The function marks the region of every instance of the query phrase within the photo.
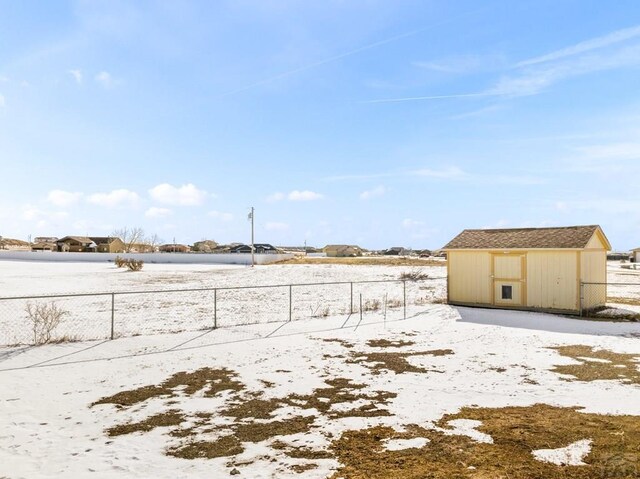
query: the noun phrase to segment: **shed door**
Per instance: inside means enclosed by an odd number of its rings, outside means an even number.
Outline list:
[[[494,254],[493,257],[493,304],[500,306],[521,306],[524,304],[525,272],[525,256],[522,254]]]

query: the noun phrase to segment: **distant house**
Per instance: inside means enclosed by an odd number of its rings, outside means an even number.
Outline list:
[[[353,245],[327,245],[323,248],[323,252],[329,257],[351,257],[362,256],[362,250],[359,246]]]
[[[33,243],[54,243],[54,244],[58,241],[58,237],[35,237],[33,241]]]
[[[636,248],[631,251],[631,261],[635,262],[636,263],[640,263],[640,248]]]
[[[158,248],[160,252],[172,253],[187,253],[190,251],[190,247],[182,244],[166,244],[159,246],[159,248]]]
[[[465,230],[448,243],[443,250],[447,252],[448,300],[451,304],[575,313],[604,305],[606,301],[606,252],[612,248],[599,225],[584,226],[540,228]],[[590,289],[582,298],[581,283],[597,283],[604,286]]]
[[[254,252],[257,254],[273,254],[278,253],[278,249],[270,244],[255,243],[254,246]],[[251,253],[252,250],[250,245],[239,244],[241,245],[235,245],[229,248],[229,253]]]
[[[96,252],[119,253],[124,252],[125,246],[121,239],[116,237],[96,237],[74,236],[66,236],[56,241],[56,250],[62,252]]]
[[[88,237],[78,236],[66,236],[56,241],[57,250],[61,252],[94,252],[97,250],[97,246],[95,242]]]
[[[57,246],[55,242],[36,242],[31,245],[31,250],[34,251],[57,251]]]
[[[89,237],[96,245],[96,251],[98,252],[117,253],[121,253],[125,251],[125,244],[120,238],[116,237]]]
[[[620,252],[616,251],[612,251],[607,253],[607,260],[614,261],[621,261],[619,260],[629,261],[634,253]]]
[[[405,248],[401,247],[393,247],[388,249],[383,252],[383,255],[396,255],[396,256],[400,255],[404,255],[408,254],[408,252]]]

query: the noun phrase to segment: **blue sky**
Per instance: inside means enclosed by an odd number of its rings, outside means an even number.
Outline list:
[[[640,246],[640,4],[635,0],[609,2],[582,0],[489,1],[265,0],[120,2],[116,1],[41,2],[0,0],[0,236],[17,237],[82,234],[104,235],[124,226],[139,226],[165,240],[186,243],[208,238],[221,242],[249,241],[248,207],[256,207],[256,241],[282,245],[352,243],[370,248],[399,247],[438,248],[464,228],[600,224],[617,250]]]

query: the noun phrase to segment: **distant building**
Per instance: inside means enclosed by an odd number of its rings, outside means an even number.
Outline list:
[[[274,254],[279,252],[279,250],[270,244],[254,243],[254,252],[257,254]],[[241,245],[236,245],[229,248],[229,253],[251,253],[252,250],[250,245],[239,244]]]
[[[56,250],[62,252],[95,252],[118,253],[124,252],[125,246],[121,239],[116,237],[97,237],[75,236],[66,236],[56,241]]]
[[[50,252],[57,251],[57,244],[54,242],[45,242],[39,241],[41,242],[36,242],[31,245],[31,250],[34,251],[46,251]]]
[[[59,237],[35,237],[33,241],[33,243],[54,243],[54,244],[58,241]]]
[[[190,247],[182,244],[166,244],[159,246],[159,248],[158,248],[160,252],[172,253],[187,253],[190,251]]]
[[[631,261],[635,262],[636,263],[640,263],[640,248],[636,248],[632,250],[631,255]]]
[[[388,249],[383,252],[383,255],[395,255],[395,256],[408,254],[408,250],[402,247],[393,247]]]
[[[363,251],[359,246],[353,245],[327,245],[323,248],[323,252],[329,257],[351,257],[362,256]]]

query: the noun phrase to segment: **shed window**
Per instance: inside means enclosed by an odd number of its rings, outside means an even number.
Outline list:
[[[512,286],[510,285],[502,285],[501,290],[502,295],[502,299],[512,300]]]

